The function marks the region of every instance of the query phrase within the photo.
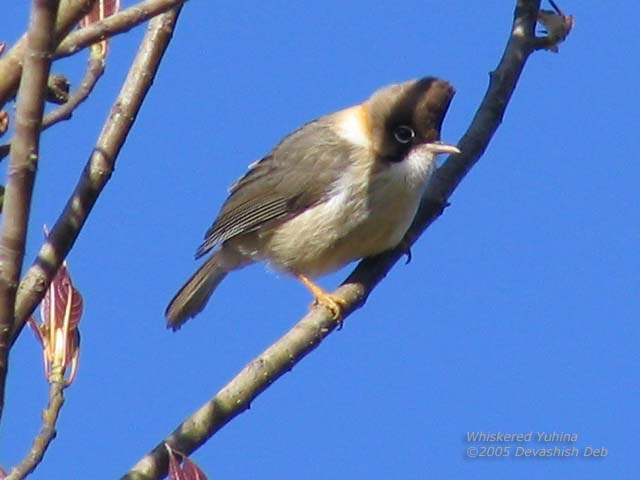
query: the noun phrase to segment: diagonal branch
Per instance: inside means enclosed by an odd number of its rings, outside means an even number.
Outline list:
[[[168,459],[165,443],[177,450],[189,455],[235,417],[246,410],[256,397],[319,345],[338,325],[323,308],[315,308],[287,333],[250,363],[209,401],[183,423],[132,468],[123,478],[127,480],[148,480],[162,478],[167,472]],[[541,0],[518,0],[511,33],[503,56],[496,70],[491,73],[490,84],[483,100],[469,128],[458,144],[462,154],[450,156],[438,171],[424,198],[415,220],[406,237],[407,244],[413,244],[430,224],[441,215],[449,197],[466,174],[480,158],[499,125],[528,57],[536,49],[535,24]],[[403,255],[405,250],[398,249],[363,260],[334,294],[345,301],[344,317],[363,305],[371,292]]]
[[[124,33],[130,30],[140,24],[170,9],[183,4],[187,0],[145,0],[102,20],[94,23],[88,26],[69,34],[60,44],[55,53],[55,59],[72,55],[83,49],[88,47],[100,40]]]
[[[70,94],[67,101],[54,110],[46,114],[43,119],[42,126],[43,131],[63,120],[67,120],[71,118],[73,113],[78,106],[87,99],[97,82],[104,73],[105,65],[104,59],[91,55],[84,76],[77,90]]]
[[[42,299],[47,288],[65,258],[75,242],[90,212],[114,170],[115,162],[139,111],[143,101],[152,84],[172,35],[181,7],[180,6],[152,19],[131,68],[95,146],[91,154],[74,191],[40,251],[37,258],[21,282],[18,291],[15,314],[15,323],[11,339],[16,340],[29,316]]]
[[[183,4],[187,0],[144,0],[106,19],[74,32],[69,33],[74,26],[90,11],[95,0],[62,0],[56,30],[56,38],[61,42],[55,54],[56,59],[74,54],[98,41],[126,32],[138,25],[176,6]],[[0,60],[0,108],[14,96],[21,74],[26,38],[22,37]]]
[[[52,381],[50,385],[49,402],[47,407],[42,414],[42,426],[40,431],[34,440],[32,447],[21,463],[17,467],[13,468],[5,480],[19,480],[24,478],[35,470],[42,460],[49,446],[56,435],[56,426],[59,414],[64,403],[64,395],[65,381],[62,377],[57,381]]]
[[[54,60],[72,55],[102,40],[128,31],[142,23],[176,6],[183,4],[187,0],[144,0],[139,3],[105,19],[91,24],[79,30],[69,33],[59,45],[54,54]],[[71,118],[72,112],[86,99],[93,89],[97,81],[104,72],[104,61],[92,57],[79,88],[69,97],[68,101],[53,111],[47,114],[43,121],[42,131],[59,122]],[[10,61],[4,64],[7,69],[12,60],[23,54],[22,50],[14,47],[8,56]],[[9,152],[10,144],[0,145],[0,162]],[[3,66],[0,61],[0,75]],[[17,69],[20,64],[16,64]]]
[[[14,322],[14,310],[17,288],[23,263],[27,229],[33,188],[38,161],[40,132],[45,100],[46,89],[54,45],[55,24],[59,1],[33,0],[29,28],[26,38],[24,62],[24,70],[21,78],[17,103],[15,133],[11,144],[8,176],[4,197],[2,226],[0,242],[0,417],[4,403],[4,392],[11,335]]]
[[[105,69],[105,63],[103,58],[90,56],[89,62],[83,78],[77,90],[70,94],[67,101],[54,110],[46,114],[42,120],[41,132],[60,122],[71,118],[73,113],[89,96],[96,84],[103,74]],[[0,162],[8,152],[11,144],[0,145]]]

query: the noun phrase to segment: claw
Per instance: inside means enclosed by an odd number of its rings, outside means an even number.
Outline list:
[[[407,239],[403,239],[400,243],[397,248],[398,248],[402,251],[403,255],[406,255],[407,257],[405,264],[406,266],[410,263],[412,259],[412,255],[411,246],[406,240]]]
[[[297,277],[311,292],[315,298],[314,303],[316,305],[322,305],[331,312],[332,319],[337,322],[339,331],[343,325],[343,316],[342,312],[347,303],[343,299],[330,294],[310,280],[310,279],[303,275],[298,274]]]

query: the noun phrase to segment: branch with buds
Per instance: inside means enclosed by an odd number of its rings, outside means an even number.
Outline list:
[[[62,382],[66,387],[72,383],[76,375],[79,359],[80,336],[78,326],[83,309],[83,298],[73,284],[65,261],[48,289],[41,305],[41,313],[42,323],[38,324],[32,316],[29,320],[29,324],[43,348],[45,376],[49,382]],[[69,376],[65,379],[65,373],[70,366]]]
[[[40,133],[52,53],[55,46],[53,41],[58,7],[58,1],[33,3],[30,25],[25,44],[24,71],[20,81],[19,95],[17,100],[15,130],[11,146],[11,156],[8,171],[7,184],[4,194],[2,228],[0,236],[0,418],[4,407],[4,393],[12,329],[15,322],[15,306],[17,289],[23,264],[29,215],[35,178],[39,157]]]
[[[43,349],[45,375],[50,385],[49,402],[42,415],[43,422],[40,432],[36,437],[30,450],[21,463],[10,472],[8,479],[15,480],[23,478],[34,470],[40,462],[56,434],[56,425],[64,400],[64,391],[73,381],[76,375],[79,359],[80,336],[78,326],[83,310],[82,296],[73,285],[66,262],[61,268],[48,289],[41,306],[41,317],[42,321],[39,325],[33,317],[28,321]],[[70,368],[70,373],[66,377],[67,368]]]
[[[16,43],[0,60],[0,105],[14,97],[19,80],[22,84],[17,94],[17,123],[14,136],[8,144],[0,147],[0,153],[11,151],[10,173],[6,191],[7,203],[3,204],[5,189],[0,186],[0,210],[4,204],[0,245],[0,416],[4,402],[4,389],[10,349],[28,320],[43,348],[45,374],[50,384],[49,406],[43,411],[43,425],[24,461],[6,477],[19,480],[33,471],[40,462],[56,433],[56,422],[64,401],[63,390],[73,382],[78,368],[80,338],[77,326],[82,310],[82,298],[71,282],[65,259],[115,165],[115,161],[154,78],[171,36],[183,0],[146,0],[128,10],[113,23],[106,18],[119,10],[119,0],[60,0],[60,10],[57,3],[34,0],[29,34]],[[77,187],[44,244],[34,265],[19,284],[19,275],[22,265],[32,187],[35,177],[40,131],[70,116],[77,106],[88,97],[103,71],[110,36],[127,30],[170,8],[175,9],[152,21],[120,94],[99,138]],[[68,82],[62,77],[48,76],[52,59],[71,54],[91,46],[89,65],[83,82],[75,92],[67,96]],[[81,36],[71,44],[78,46],[74,51],[54,56],[55,49],[93,5],[96,9],[82,21]],[[7,131],[11,115],[0,109],[0,137]],[[43,117],[45,100],[61,103],[61,107]],[[30,315],[41,301],[42,323],[37,323]],[[112,25],[114,29],[105,33],[105,25]],[[0,55],[4,50],[4,44],[0,44]]]

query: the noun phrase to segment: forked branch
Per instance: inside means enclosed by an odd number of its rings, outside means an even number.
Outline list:
[[[9,351],[11,344],[11,332],[15,323],[14,312],[17,288],[23,263],[29,215],[34,182],[38,163],[40,134],[47,84],[52,58],[58,2],[51,1],[33,0],[30,23],[25,43],[24,70],[21,78],[15,118],[15,132],[11,144],[9,169],[4,197],[2,223],[0,242],[0,417],[4,406],[4,393]]]
[[[14,97],[21,77],[23,60],[27,42],[27,37],[23,36],[13,47],[0,58],[0,109],[4,106],[7,101]],[[61,0],[56,23],[54,40],[57,46],[57,39],[63,38],[91,9],[95,0]]]
[[[113,105],[109,116],[76,186],[61,215],[52,229],[36,260],[26,274],[18,289],[15,313],[15,322],[11,339],[15,341],[31,313],[44,297],[45,291],[76,240],[90,212],[114,170],[116,159],[123,145],[154,79],[173,32],[181,5],[151,20],[135,59],[121,90]]]
[[[210,400],[180,425],[132,468],[123,478],[127,480],[147,480],[163,478],[167,471],[168,458],[165,443],[174,449],[189,455],[235,417],[247,409],[256,397],[319,345],[337,326],[328,311],[321,307],[313,309],[286,334],[251,362]],[[469,128],[458,144],[462,153],[450,157],[438,170],[424,198],[419,211],[406,239],[412,245],[427,227],[441,215],[449,197],[466,174],[480,158],[498,127],[529,55],[538,48],[541,42],[534,32],[541,0],[519,0],[516,7],[512,29],[505,51],[497,68],[492,74],[487,92]],[[371,258],[365,259],[333,294],[343,299],[346,305],[344,317],[362,306],[370,293],[404,254],[405,249],[399,249]]]

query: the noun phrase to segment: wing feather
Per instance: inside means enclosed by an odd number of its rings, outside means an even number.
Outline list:
[[[256,230],[267,222],[284,221],[325,199],[340,174],[348,167],[350,152],[342,148],[344,140],[335,133],[331,116],[310,122],[281,141],[269,155],[251,165],[247,173],[231,186],[229,196],[223,205],[216,219],[205,235],[204,241],[197,251],[196,257],[202,256],[219,244],[236,236]]]

